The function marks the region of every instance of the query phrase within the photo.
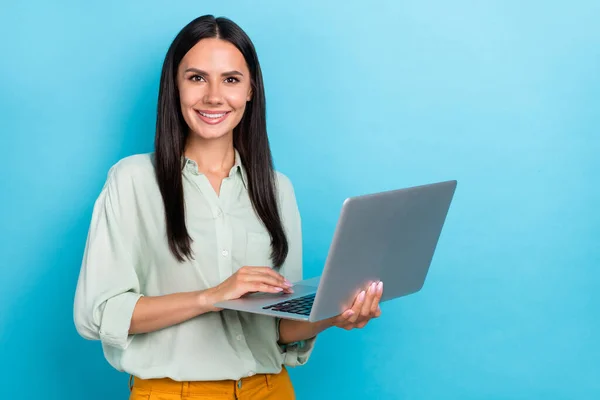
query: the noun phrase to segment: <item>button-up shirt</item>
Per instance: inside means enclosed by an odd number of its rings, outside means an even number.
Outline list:
[[[74,319],[77,330],[85,338],[101,341],[106,359],[115,368],[144,379],[166,377],[180,381],[238,379],[258,373],[278,373],[283,365],[294,366],[306,363],[312,350],[315,338],[286,346],[278,346],[279,320],[274,317],[229,310],[207,313],[173,326],[149,333],[128,334],[134,307],[141,296],[159,296],[173,293],[202,290],[216,286],[244,266],[272,266],[269,234],[252,207],[248,192],[248,178],[236,149],[235,163],[221,185],[218,196],[206,176],[200,173],[195,162],[185,157],[182,172],[187,229],[192,239],[193,260],[180,263],[171,253],[166,236],[164,207],[154,173],[154,154],[141,154],[124,158],[113,166],[94,207],[74,302]],[[284,174],[276,172],[277,198],[283,225],[289,244],[289,253],[279,272],[292,282],[302,280],[302,254],[301,221],[292,184]]]

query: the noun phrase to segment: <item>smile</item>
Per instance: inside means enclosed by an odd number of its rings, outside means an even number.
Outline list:
[[[225,120],[230,113],[230,111],[216,112],[210,112],[195,110],[195,111],[202,121],[203,121],[208,124],[214,125],[219,123]]]

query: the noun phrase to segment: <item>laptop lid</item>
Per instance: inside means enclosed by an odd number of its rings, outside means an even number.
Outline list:
[[[335,316],[351,307],[355,297],[371,281],[383,281],[384,287],[382,302],[417,292],[423,287],[456,188],[457,182],[453,180],[402,189],[348,198],[343,204],[309,320],[315,321]]]

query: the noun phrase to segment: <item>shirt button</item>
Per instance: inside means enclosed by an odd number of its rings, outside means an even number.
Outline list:
[[[237,335],[236,339],[239,341],[243,340],[242,339],[242,335]]]
[[[223,214],[222,210],[219,209],[217,212],[217,215],[219,218],[223,216]]]
[[[227,250],[223,250],[221,254],[225,257],[227,257],[229,253],[228,252]]]
[[[252,371],[251,370],[248,374],[249,377],[253,376],[255,373]]]

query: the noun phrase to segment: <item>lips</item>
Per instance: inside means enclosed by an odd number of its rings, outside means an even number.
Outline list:
[[[201,120],[206,123],[211,125],[215,125],[220,123],[224,121],[232,111],[204,110],[195,110],[196,113]]]

